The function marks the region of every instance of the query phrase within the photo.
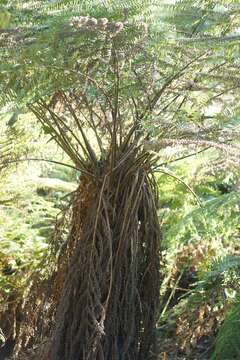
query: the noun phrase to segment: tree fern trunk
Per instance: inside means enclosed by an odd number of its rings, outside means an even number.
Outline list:
[[[114,171],[110,171],[108,162],[101,166],[98,177],[94,180],[86,177],[82,177],[81,191],[76,197],[73,208],[72,229],[69,241],[72,247],[72,254],[57,312],[56,321],[50,352],[50,360],[143,360],[155,358],[151,355],[155,341],[155,329],[158,306],[159,288],[159,254],[160,234],[156,208],[158,199],[155,184],[146,170],[146,162],[138,160],[136,153],[124,162],[119,161]]]

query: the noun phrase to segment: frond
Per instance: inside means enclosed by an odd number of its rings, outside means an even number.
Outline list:
[[[239,222],[239,202],[240,196],[238,192],[231,192],[233,193],[223,195],[216,198],[213,198],[204,203],[204,207],[200,208],[194,209],[187,214],[183,219],[179,221],[176,225],[172,224],[172,226],[165,235],[165,239],[166,243],[173,243],[174,248],[174,244],[193,243],[197,244],[203,241],[206,243],[210,243],[214,246],[217,246],[219,250],[225,246],[231,241],[231,243],[238,243],[239,239],[239,232],[238,228]]]
[[[240,355],[239,345],[240,343],[240,304],[237,303],[231,307],[225,318],[224,322],[219,331],[217,335],[214,352],[210,360],[216,360],[220,358],[223,360],[230,360],[239,359]]]

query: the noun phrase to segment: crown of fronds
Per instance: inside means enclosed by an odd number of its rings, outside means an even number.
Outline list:
[[[239,59],[236,55],[238,50],[237,35],[239,7],[232,1],[226,6],[208,0],[201,2],[179,1],[174,6],[148,1],[129,0],[123,2],[101,1],[49,1],[25,2],[6,1],[2,7],[7,15],[7,19],[1,29],[1,60],[0,70],[1,104],[7,110],[17,107],[28,106],[33,110],[47,133],[63,147],[75,164],[80,165],[76,155],[80,148],[84,157],[96,158],[95,149],[91,149],[85,131],[87,127],[91,127],[99,147],[97,151],[103,154],[106,149],[106,144],[119,144],[127,134],[136,131],[166,140],[161,146],[166,147],[168,140],[175,144],[205,146],[215,146],[219,142],[218,149],[224,152],[229,148],[228,154],[235,162],[239,149],[235,146],[229,147],[229,142],[233,143],[239,133],[238,101],[239,97]],[[74,133],[73,127],[78,129],[80,135]],[[210,106],[214,107],[214,111],[209,113]],[[226,24],[223,30],[223,17]],[[68,120],[71,113],[72,120]]]

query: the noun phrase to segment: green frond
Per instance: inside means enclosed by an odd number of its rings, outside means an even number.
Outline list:
[[[209,269],[204,273],[200,282],[197,288],[206,290],[213,289],[222,289],[230,287],[233,290],[240,292],[240,288],[238,283],[240,278],[240,256],[232,255],[225,255],[212,260],[210,264]]]
[[[0,106],[13,111],[17,108],[22,108],[37,104],[42,98],[47,104],[60,92],[80,94],[86,96],[86,100],[98,115],[100,107],[107,112],[112,111],[116,89],[116,58],[120,77],[118,92],[118,107],[129,125],[138,122],[142,132],[159,139],[163,138],[167,130],[169,138],[182,140],[193,139],[199,143],[204,140],[213,140],[216,144],[222,133],[218,115],[214,114],[208,121],[210,108],[222,110],[225,97],[231,98],[231,111],[238,113],[239,83],[236,79],[240,74],[239,60],[236,41],[217,41],[221,39],[235,38],[237,24],[235,20],[238,11],[235,5],[219,7],[211,0],[192,2],[188,0],[179,1],[170,5],[161,1],[154,2],[149,0],[101,1],[55,1],[17,2],[8,0],[2,6],[4,10],[11,14],[8,27],[3,29],[0,41]],[[218,32],[222,27],[222,17],[228,26],[223,33]],[[226,113],[225,124],[231,120],[231,114]],[[230,136],[236,138],[233,132],[223,141],[225,146]],[[89,122],[85,106],[82,111]],[[139,74],[144,72],[144,77],[139,80]],[[68,134],[70,141],[73,136]]]
[[[237,191],[232,193],[223,195],[216,198],[209,195],[210,199],[206,202],[204,204],[202,208],[193,209],[175,225],[173,223],[171,227],[165,234],[166,243],[174,242],[172,243],[186,243],[190,242],[197,243],[203,241],[214,244],[219,247],[226,245],[231,241],[231,243],[238,242],[239,240],[239,205],[240,195]],[[210,194],[209,190],[206,191]]]
[[[227,314],[225,318],[224,322],[219,331],[217,335],[214,352],[210,360],[219,360],[217,359],[226,360],[236,360],[240,358],[240,303],[236,303],[238,304],[233,305]]]

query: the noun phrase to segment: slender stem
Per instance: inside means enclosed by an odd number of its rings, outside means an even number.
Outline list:
[[[119,72],[117,56],[117,55],[114,48],[113,51],[113,57],[114,73],[115,77],[114,90],[114,106],[112,111],[113,129],[112,135],[111,154],[111,168],[113,168],[115,163],[116,156],[117,138],[117,130],[118,112],[119,92],[119,83],[120,81],[119,76]]]
[[[182,269],[180,273],[172,290],[169,297],[168,298],[164,307],[159,317],[158,322],[159,322],[161,318],[162,318],[167,310],[168,307],[177,289],[178,284],[182,277],[185,269]]]
[[[61,136],[64,140],[64,141],[71,150],[71,152],[73,152],[78,160],[79,161],[82,163],[83,163],[84,159],[78,154],[76,152],[68,137],[64,132],[63,128],[58,124],[61,123],[65,128],[73,137],[76,141],[77,143],[82,149],[84,152],[84,148],[79,140],[72,130],[68,125],[67,127],[66,121],[64,122],[62,118],[58,116],[55,112],[51,110],[47,104],[42,101],[41,105],[49,112],[51,116],[61,135]]]
[[[85,174],[91,177],[95,177],[95,175],[81,168],[78,168],[72,165],[68,164],[53,160],[40,158],[26,158],[24,159],[20,159],[4,161],[3,160],[2,164],[0,162],[0,165],[7,165],[13,164],[15,163],[31,161],[38,161],[47,162],[63,166],[67,167]]]
[[[208,146],[203,149],[198,151],[181,157],[171,160],[167,162],[162,163],[153,168],[153,171],[160,167],[165,166],[171,163],[183,160],[184,159],[194,156],[196,156],[196,155],[206,151],[207,150],[211,148],[211,146]]]
[[[66,138],[65,134],[63,134],[62,130],[59,126],[59,125],[55,120],[55,123],[58,129],[58,132],[55,128],[47,118],[44,112],[40,113],[39,114],[39,109],[35,109],[37,108],[32,105],[29,105],[30,110],[32,111],[43,126],[47,124],[51,130],[52,133],[55,134],[56,138],[54,138],[61,148],[66,152],[73,162],[78,163],[79,161],[81,165],[83,164],[75,153],[74,149],[72,148]],[[42,104],[38,103],[38,107],[42,110]]]
[[[79,120],[75,112],[67,98],[65,94],[63,92],[63,96],[66,102],[68,108],[70,112],[76,123],[77,124],[82,136],[83,140],[85,144],[86,148],[91,160],[96,164],[97,164],[97,159],[95,153],[90,144],[83,130],[81,125],[80,124]]]
[[[152,111],[163,93],[168,86],[175,80],[181,76],[184,71],[194,63],[207,54],[204,52],[189,62],[184,66],[177,72],[167,80],[155,95],[151,101],[150,105],[147,107],[141,115],[140,117],[141,119],[145,116],[148,111]]]
[[[3,161],[0,165],[4,164],[9,165],[15,163],[29,161],[39,161],[52,163],[63,166],[73,169],[77,171],[81,171],[82,170],[72,165],[68,164],[53,160],[40,158],[24,158],[26,159],[21,159],[11,160]]]

